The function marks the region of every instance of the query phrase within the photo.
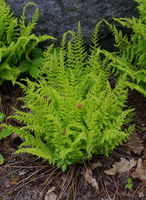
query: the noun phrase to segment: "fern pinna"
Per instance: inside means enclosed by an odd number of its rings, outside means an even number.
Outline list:
[[[115,45],[118,49],[118,51],[113,53],[114,54],[108,53],[110,52],[103,51],[107,57],[111,60],[111,64],[112,68],[117,70],[118,74],[119,72],[126,73],[128,76],[130,81],[126,83],[133,89],[135,89],[140,92],[145,96],[146,96],[146,33],[146,1],[144,0],[134,0],[139,4],[137,8],[138,8],[140,16],[137,18],[133,17],[132,19],[126,18],[114,18],[114,20],[124,27],[126,27],[132,30],[132,32],[130,36],[124,35],[121,31],[117,29],[115,25],[109,24],[108,24],[110,28],[114,35],[116,44]]]
[[[112,89],[108,80],[108,73],[104,69],[104,61],[101,61],[100,56],[100,51],[97,44],[98,40],[94,40],[98,32],[98,24],[93,35],[93,44],[91,48],[91,52],[88,55],[84,48],[80,24],[76,33],[69,31],[64,34],[61,47],[57,50],[51,45],[45,53],[44,67],[42,67],[41,74],[37,82],[33,82],[28,79],[26,80],[27,86],[23,84],[19,84],[25,92],[25,96],[21,98],[24,103],[23,107],[25,111],[15,109],[15,115],[11,117],[23,123],[24,127],[14,127],[9,124],[8,128],[25,139],[17,153],[27,152],[43,158],[51,163],[56,165],[64,170],[70,165],[90,158],[95,154],[103,154],[108,155],[116,146],[125,141],[132,130],[132,127],[127,128],[129,121],[129,114],[133,111],[129,109],[125,109],[125,104],[127,97],[127,91],[125,88],[125,75],[120,77],[114,89]],[[71,39],[67,40],[70,33]]]
[[[32,17],[32,19],[26,26],[26,20],[25,16],[26,8],[31,5],[35,6],[37,5],[31,2],[26,5],[24,7],[22,15],[20,19],[14,17],[10,10],[10,9],[6,4],[4,0],[0,0],[0,84],[2,84],[4,80],[9,80],[13,82],[15,82],[16,79],[20,73],[25,73],[23,72],[29,73],[32,77],[37,78],[37,77],[39,73],[39,67],[42,65],[41,62],[43,54],[42,50],[37,47],[39,43],[45,40],[50,39],[55,39],[52,37],[47,35],[37,36],[31,32],[34,29],[37,22],[39,16],[39,12],[37,8],[36,9]]]

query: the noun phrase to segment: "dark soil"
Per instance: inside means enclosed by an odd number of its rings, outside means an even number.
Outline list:
[[[22,139],[17,138],[18,140],[9,137],[0,142],[0,152],[5,158],[5,162],[0,168],[0,200],[146,200],[146,186],[138,179],[133,178],[133,186],[132,190],[125,189],[125,186],[129,177],[131,177],[131,172],[132,171],[113,176],[109,176],[104,173],[104,169],[109,169],[115,162],[120,160],[121,157],[130,159],[131,158],[137,159],[140,157],[144,157],[144,152],[140,155],[135,155],[135,154],[126,152],[123,146],[118,147],[109,157],[101,156],[96,156],[90,161],[88,161],[80,165],[76,165],[69,168],[67,172],[64,173],[55,167],[49,165],[49,164],[38,158],[30,155],[24,154],[18,155],[14,153]],[[136,125],[136,131],[144,143],[146,149],[146,98],[134,91],[130,91],[129,94],[128,106],[135,108],[135,116],[132,118]],[[22,102],[16,99],[24,94],[18,86],[12,87],[9,83],[0,88],[1,98],[0,107],[0,111],[4,112],[8,116],[13,113],[12,107],[21,108]],[[93,170],[93,178],[95,178],[99,186],[99,190],[97,191],[85,181],[84,174],[87,168],[99,161],[102,163],[102,167],[98,168],[98,167]],[[53,194],[57,195],[57,198],[45,197],[49,190],[53,190]],[[18,126],[18,122],[7,120],[8,123],[12,123]]]

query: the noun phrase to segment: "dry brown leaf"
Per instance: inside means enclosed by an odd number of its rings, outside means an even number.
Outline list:
[[[87,183],[91,184],[93,188],[97,191],[99,190],[98,184],[95,178],[93,178],[92,174],[92,170],[90,168],[86,168],[86,170],[84,174],[84,177],[87,182]]]
[[[137,178],[144,182],[146,185],[146,160],[142,161],[141,157],[138,161],[136,171],[135,169],[135,173],[134,171],[132,175]]]
[[[45,200],[57,200],[57,196],[54,191],[55,191],[56,187],[51,187],[48,191],[45,196]]]
[[[144,145],[143,147],[142,142],[138,136],[137,133],[135,133],[131,135],[128,141],[124,146],[126,147],[126,150],[130,152],[131,151],[135,153],[136,154],[140,155],[144,148]]]
[[[103,166],[101,162],[93,162],[91,165],[91,170],[93,171],[95,169]]]
[[[133,159],[129,160],[124,159],[126,158],[121,158],[121,161],[120,162],[116,162],[111,169],[103,171],[108,175],[116,175],[117,173],[121,173],[125,172],[130,171],[130,169],[134,167],[136,164],[138,162]]]

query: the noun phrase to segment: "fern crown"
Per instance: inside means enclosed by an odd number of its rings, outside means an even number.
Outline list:
[[[33,82],[27,79],[27,85],[20,84],[26,95],[20,99],[24,101],[24,105],[22,110],[15,110],[15,115],[10,117],[23,123],[24,127],[14,127],[10,125],[8,127],[11,131],[23,137],[25,141],[21,146],[17,153],[25,152],[33,154],[43,158],[51,163],[56,165],[64,170],[70,165],[74,163],[80,162],[86,159],[90,159],[94,154],[103,154],[108,155],[113,149],[127,138],[133,127],[123,128],[124,125],[129,123],[129,115],[132,110],[124,110],[127,97],[127,91],[125,88],[126,75],[120,77],[114,89],[112,89],[108,80],[109,71],[105,71],[104,59],[103,62],[100,57],[100,49],[98,43],[98,35],[99,23],[95,28],[92,39],[91,52],[87,53],[84,46],[83,41],[80,23],[79,22],[77,32],[69,31],[63,35],[61,47],[57,49],[52,46],[49,47],[45,53],[44,58],[44,64],[42,68],[41,73],[37,82]]]

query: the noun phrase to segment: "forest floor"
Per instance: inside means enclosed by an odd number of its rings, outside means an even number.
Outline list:
[[[112,153],[109,157],[101,156],[95,156],[92,160],[71,167],[65,172],[64,172],[34,156],[23,154],[13,154],[16,150],[21,142],[21,139],[17,137],[9,137],[1,141],[0,142],[0,153],[4,156],[5,160],[4,164],[0,166],[0,200],[146,200],[146,98],[135,91],[129,91],[128,106],[135,109],[135,114],[133,117],[133,121],[136,125],[135,130],[133,134],[126,143],[122,145],[112,152]],[[18,86],[13,87],[9,84],[0,88],[1,97],[0,108],[0,112],[4,112],[7,117],[13,113],[12,107],[21,107],[22,103],[16,99],[24,94]],[[17,125],[17,122],[9,120],[6,121]]]

